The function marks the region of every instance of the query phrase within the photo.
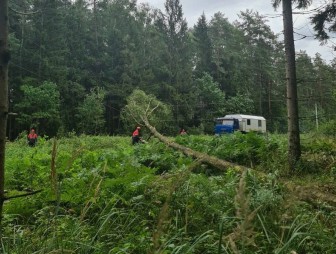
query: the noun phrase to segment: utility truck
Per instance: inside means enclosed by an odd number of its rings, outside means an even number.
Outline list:
[[[221,117],[215,119],[216,123],[215,128],[215,134],[218,135],[226,133],[232,133],[236,131],[240,131],[243,133],[251,132],[252,131],[256,132],[265,133],[266,131],[266,120],[264,117],[260,116],[249,115],[237,114],[232,114]]]

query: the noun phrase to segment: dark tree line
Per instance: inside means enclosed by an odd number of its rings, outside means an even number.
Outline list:
[[[231,24],[222,12],[215,13],[208,21],[203,13],[194,26],[189,28],[183,13],[183,8],[178,0],[167,0],[164,10],[151,9],[148,5],[139,5],[133,0],[24,0],[14,0],[9,3],[9,38],[12,57],[9,68],[9,109],[19,115],[9,117],[8,137],[14,138],[21,132],[32,126],[36,127],[40,134],[53,135],[70,132],[93,134],[106,133],[110,134],[129,133],[129,128],[121,120],[120,113],[126,102],[126,98],[135,89],[140,89],[153,95],[172,107],[173,115],[170,119],[162,119],[168,132],[175,132],[179,127],[192,128],[211,133],[213,126],[213,118],[232,113],[263,115],[268,121],[269,130],[283,132],[287,131],[285,63],[284,46],[267,24],[267,20],[256,12],[249,10],[241,12],[237,21]],[[308,131],[315,128],[315,103],[319,111],[320,123],[336,119],[332,107],[336,106],[334,77],[335,73],[334,64],[326,64],[318,54],[315,58],[309,57],[304,51],[296,56],[297,65],[299,108],[303,109],[300,119],[301,128]]]

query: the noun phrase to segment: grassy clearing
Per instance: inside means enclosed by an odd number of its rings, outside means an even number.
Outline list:
[[[4,232],[0,247],[2,253],[178,253],[289,253],[293,251],[300,253],[335,253],[336,217],[335,207],[325,202],[313,202],[299,193],[298,187],[315,187],[325,194],[334,195],[335,158],[336,150],[335,142],[328,138],[319,137],[303,144],[303,159],[296,172],[290,174],[284,166],[286,159],[286,142],[284,137],[274,135],[266,136],[236,134],[221,137],[203,136],[176,137],[176,141],[191,148],[264,172],[264,178],[256,177],[252,171],[242,176],[229,169],[224,173],[208,166],[199,164],[177,152],[167,148],[155,139],[146,144],[131,146],[129,137],[95,137],[85,136],[58,139],[53,153],[53,140],[40,140],[36,148],[27,147],[24,140],[8,143],[6,162],[6,187],[9,195],[40,189],[44,191],[33,196],[9,200],[5,205]]]

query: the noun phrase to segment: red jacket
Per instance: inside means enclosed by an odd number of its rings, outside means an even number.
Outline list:
[[[132,137],[139,136],[139,130],[137,129],[133,132]]]
[[[37,134],[35,133],[32,133],[28,134],[28,139],[37,139]]]

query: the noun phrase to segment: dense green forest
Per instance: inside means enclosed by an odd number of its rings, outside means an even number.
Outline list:
[[[265,117],[269,131],[283,132],[287,131],[285,65],[283,44],[267,24],[267,20],[256,12],[251,10],[241,12],[237,21],[231,24],[223,13],[218,12],[208,19],[203,13],[193,27],[188,26],[179,1],[167,1],[164,10],[158,10],[132,0],[97,1],[41,0],[9,1],[10,46],[12,54],[9,70],[10,111],[18,114],[9,116],[7,132],[11,140],[32,126],[42,135],[52,136],[70,132],[92,134],[129,134],[134,125],[130,126],[121,121],[121,112],[126,103],[126,97],[136,88],[155,95],[158,99],[171,106],[174,115],[169,119],[162,119],[166,126],[165,133],[174,135],[181,126],[195,133],[213,133],[213,118],[232,113],[261,115]],[[327,64],[318,53],[313,58],[304,52],[297,52],[297,63],[298,89],[301,132],[307,132],[317,128],[317,118],[319,126],[335,124],[335,60]]]
[[[296,68],[300,130],[298,144],[299,156],[293,165],[289,162],[291,141],[285,134],[291,113],[287,118],[288,96],[286,92],[288,49],[258,12],[248,10],[241,12],[237,21],[229,22],[224,13],[219,12],[208,18],[202,13],[194,26],[188,26],[179,0],[167,0],[164,10],[153,9],[147,4],[139,4],[134,0],[13,0],[0,2],[0,85],[4,92],[0,97],[0,253],[9,254],[108,254],[253,254],[257,253],[296,254],[336,253],[336,191],[335,187],[336,165],[336,84],[336,58],[327,64],[318,53],[313,58],[305,52],[296,52]],[[260,115],[267,119],[267,134],[238,132],[214,136],[214,118],[232,113]],[[324,21],[331,22],[336,6],[330,4],[321,14],[325,20],[315,17],[320,39],[327,38]],[[39,135],[36,146],[27,146],[27,129],[36,128]],[[130,135],[136,124],[141,126],[142,142],[132,145]],[[296,3],[299,9],[311,0],[285,0],[285,4]],[[7,105],[7,63],[9,67],[9,111]],[[188,135],[177,135],[179,128],[187,129]],[[9,43],[7,43],[7,21],[9,21]],[[273,0],[273,5],[279,5],[281,0]]]

